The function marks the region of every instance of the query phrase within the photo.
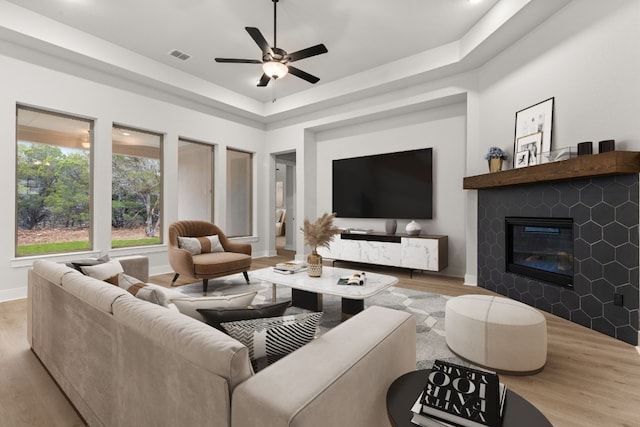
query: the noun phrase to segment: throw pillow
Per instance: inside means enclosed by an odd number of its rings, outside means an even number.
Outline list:
[[[286,301],[277,303],[253,305],[242,307],[226,307],[203,309],[197,309],[204,319],[206,323],[215,328],[227,332],[219,325],[224,322],[262,318],[267,318],[283,316],[286,310],[290,305],[292,301]]]
[[[322,312],[312,312],[293,315],[263,319],[256,319],[222,323],[221,325],[229,335],[248,347],[250,357],[254,370],[258,371],[306,344],[314,339],[318,324],[322,316]]]
[[[116,277],[116,281],[111,278],[106,280],[106,281],[126,290],[137,298],[156,304],[166,307],[169,305],[169,300],[165,293],[158,287],[143,282],[133,277],[120,272]]]
[[[207,253],[224,252],[224,249],[221,244],[218,235],[211,235],[213,236],[193,237],[178,237],[178,246],[183,249],[185,249],[193,255],[197,255],[203,253]]]
[[[95,278],[99,280],[105,281],[108,279],[116,280],[118,274],[123,273],[124,271],[119,261],[116,260],[92,266],[85,266],[81,267],[81,271],[86,275]]]
[[[108,262],[110,260],[108,255],[98,258],[87,258],[79,260],[66,262],[66,266],[70,267],[82,272],[82,267],[87,266],[92,266]]]
[[[194,298],[190,297],[180,298],[172,298],[171,300],[181,313],[204,322],[202,315],[196,310],[201,309],[227,307],[245,307],[251,304],[257,292],[257,291],[245,293],[232,295],[202,297]]]

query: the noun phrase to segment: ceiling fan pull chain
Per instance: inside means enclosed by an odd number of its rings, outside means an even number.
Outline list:
[[[275,78],[274,79],[273,84],[273,88],[272,103],[275,103],[276,101],[276,94],[277,80],[279,79]]]

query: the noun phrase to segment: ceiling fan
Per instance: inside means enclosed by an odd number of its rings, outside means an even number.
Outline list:
[[[257,84],[258,87],[266,87],[271,79],[275,80],[283,77],[288,73],[293,75],[313,84],[317,83],[320,79],[289,64],[295,61],[329,52],[323,43],[288,54],[285,50],[277,48],[277,26],[277,14],[276,7],[279,0],[272,0],[274,4],[274,41],[273,46],[270,46],[258,28],[252,27],[244,27],[262,51],[262,60],[225,58],[215,58],[215,61],[221,63],[237,63],[262,64],[263,72],[262,76]]]

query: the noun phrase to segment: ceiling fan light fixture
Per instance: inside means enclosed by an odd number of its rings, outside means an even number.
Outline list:
[[[284,77],[288,72],[288,67],[284,64],[280,62],[276,61],[267,61],[269,62],[264,62],[262,66],[264,73],[272,78],[277,79]]]

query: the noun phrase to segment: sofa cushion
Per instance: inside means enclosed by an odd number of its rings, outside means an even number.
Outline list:
[[[204,319],[206,323],[215,328],[227,332],[219,325],[224,322],[262,318],[267,318],[283,316],[287,308],[291,305],[290,301],[276,303],[252,305],[240,307],[224,307],[201,309],[197,309]]]
[[[224,387],[230,394],[234,387],[252,375],[252,371],[247,348],[235,339],[198,321],[154,304],[147,304],[133,297],[117,299],[113,305],[113,314],[117,321],[121,323],[131,343],[141,341],[146,344],[127,352],[138,367],[147,371],[146,377],[149,384],[157,384],[159,388],[164,382],[160,379],[164,374],[162,369],[173,370],[172,364],[160,366],[156,363],[161,360],[176,362],[176,354],[182,358],[181,365],[193,364],[221,377],[225,383]],[[219,386],[217,381],[207,386],[197,385],[199,392],[206,390],[212,391]],[[217,406],[219,411],[224,411],[225,405],[218,400],[208,402]],[[128,392],[139,387],[133,384],[128,386]],[[146,396],[137,396],[137,403],[145,400]],[[201,402],[200,396],[194,395],[192,401]],[[184,377],[183,381],[196,381],[193,377]],[[145,358],[153,358],[154,362],[147,365]],[[172,393],[172,390],[161,390],[161,394]],[[127,378],[122,378],[125,385]],[[185,389],[182,384],[179,389]],[[119,425],[132,425],[126,423]]]
[[[313,340],[315,336],[318,324],[322,316],[322,312],[312,312],[271,318],[244,320],[220,324],[228,333],[232,337],[244,344],[249,350],[249,356],[254,369],[258,371],[271,364]]]
[[[196,310],[201,309],[213,308],[232,307],[245,307],[250,305],[257,293],[257,291],[239,294],[219,296],[173,298],[171,300],[182,314],[192,317],[203,322],[205,321],[201,314]]]
[[[221,244],[218,235],[211,235],[213,236],[191,237],[178,237],[178,245],[179,247],[188,251],[193,255],[197,255],[203,253],[211,253],[224,252],[224,249]]]
[[[123,289],[112,285],[104,281],[92,278],[82,274],[70,268],[63,266],[72,273],[62,276],[61,285],[70,293],[105,312],[112,313],[112,305],[118,299],[122,298],[136,300],[130,293]]]
[[[66,266],[65,264],[57,263],[49,260],[41,259],[35,259],[32,266],[38,275],[57,285],[62,285],[62,280],[65,275],[76,275],[81,277],[85,277],[81,273],[76,270]]]

